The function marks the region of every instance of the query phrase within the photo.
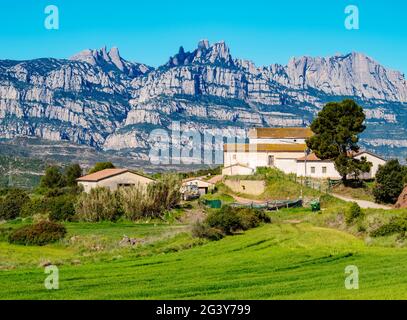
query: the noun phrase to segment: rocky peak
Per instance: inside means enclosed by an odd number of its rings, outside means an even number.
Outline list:
[[[90,49],[83,50],[83,51],[71,57],[70,60],[76,61],[80,61],[88,63],[93,66],[97,66],[101,67],[104,71],[116,70],[120,71],[128,76],[133,78],[146,73],[153,69],[143,64],[133,63],[124,59],[120,56],[119,49],[116,47],[111,48],[109,52],[107,51],[106,47],[102,47],[104,48],[94,50]]]
[[[192,52],[185,52],[183,47],[181,46],[177,54],[170,58],[166,66],[169,67],[179,66],[193,64],[210,64],[226,66],[233,66],[233,60],[228,47],[224,41],[219,42],[214,44],[210,46],[208,40],[204,39],[204,40],[199,41],[197,48]]]
[[[286,68],[287,75],[290,80],[290,84],[296,88],[305,88],[312,87],[329,94],[354,96],[358,96],[370,99],[407,101],[407,88],[406,81],[403,75],[399,72],[388,70],[378,63],[369,57],[361,53],[354,52],[346,55],[336,55],[329,57],[311,57],[305,56],[291,59]]]

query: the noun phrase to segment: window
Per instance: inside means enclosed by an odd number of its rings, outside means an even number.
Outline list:
[[[311,167],[311,173],[314,174],[315,174],[315,167]]]
[[[118,186],[118,188],[134,187],[135,185],[136,184],[128,183],[119,183]]]
[[[327,173],[327,167],[325,166],[323,167],[322,168],[322,173],[325,174]]]
[[[268,166],[274,166],[274,156],[273,155],[269,155],[268,158]]]

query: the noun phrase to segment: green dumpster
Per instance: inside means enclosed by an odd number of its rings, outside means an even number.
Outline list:
[[[317,200],[314,200],[313,202],[312,200],[310,204],[312,212],[320,211],[320,202]]]

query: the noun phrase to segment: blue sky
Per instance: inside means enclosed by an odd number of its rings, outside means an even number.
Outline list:
[[[156,66],[162,64],[183,45],[186,50],[193,50],[200,39],[206,38],[212,43],[224,39],[229,46],[233,56],[252,60],[258,65],[268,65],[274,63],[286,64],[290,57],[303,55],[324,56],[355,51],[367,54],[387,67],[407,73],[407,26],[406,22],[407,2],[402,0],[375,1],[337,0],[279,1],[267,0],[235,1],[217,0],[193,1],[189,0],[163,1],[114,0],[109,1],[81,0],[2,0],[0,14],[0,59],[28,59],[42,57],[67,58],[84,49],[117,46],[124,58]],[[47,30],[44,26],[44,8],[51,4],[59,6],[60,26],[59,30]],[[347,5],[358,5],[360,17],[360,30],[347,30],[344,26],[345,15],[344,10]]]

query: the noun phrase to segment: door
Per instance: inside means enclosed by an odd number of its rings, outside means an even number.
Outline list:
[[[274,167],[275,163],[274,162],[274,157],[273,155],[269,155],[268,158],[268,166],[273,167]]]

